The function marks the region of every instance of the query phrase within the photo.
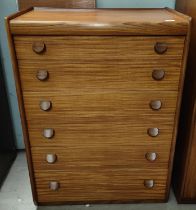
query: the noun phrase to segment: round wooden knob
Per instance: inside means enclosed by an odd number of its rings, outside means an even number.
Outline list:
[[[55,163],[57,159],[57,155],[55,154],[47,154],[46,157],[46,161],[51,164]]]
[[[153,188],[155,184],[154,180],[144,180],[144,186],[147,188]]]
[[[167,51],[168,47],[166,43],[157,42],[154,47],[155,52],[158,54],[163,54]]]
[[[47,80],[49,76],[49,75],[48,71],[44,70],[38,70],[36,76],[38,80],[43,81]]]
[[[162,109],[161,108],[162,104],[160,100],[153,100],[155,101],[151,101],[150,104],[151,109],[156,110]]]
[[[33,51],[37,54],[43,54],[41,53],[45,52],[46,48],[45,43],[40,41],[41,42],[33,42],[32,47]]]
[[[55,131],[54,133],[54,129],[50,128],[45,128],[43,131],[43,136],[48,139],[51,139],[54,135]]]
[[[159,129],[157,128],[149,128],[147,132],[149,136],[154,137],[158,136],[159,134]]]
[[[56,191],[60,188],[60,184],[56,181],[51,181],[49,184],[49,189],[55,191]]]
[[[52,105],[51,101],[41,101],[40,104],[40,109],[44,111],[47,111],[51,109]]]
[[[156,160],[157,158],[157,154],[154,152],[148,152],[148,154],[147,152],[145,156],[147,160],[152,162]]]
[[[163,79],[165,75],[165,71],[163,70],[153,70],[152,75],[153,79],[156,80],[162,80]]]

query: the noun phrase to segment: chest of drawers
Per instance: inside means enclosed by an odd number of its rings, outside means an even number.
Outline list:
[[[181,97],[189,36],[189,17],[168,9],[154,9],[136,10],[132,9],[120,10],[111,9],[82,10],[45,9],[33,9],[7,17],[7,25],[22,121],[33,193],[35,202],[39,204],[70,203],[115,202],[131,202],[138,201],[155,202],[166,201],[168,196]]]

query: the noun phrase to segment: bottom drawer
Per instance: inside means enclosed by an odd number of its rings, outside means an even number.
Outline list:
[[[166,193],[167,173],[166,169],[153,170],[151,169],[130,169],[117,167],[115,168],[102,168],[91,170],[93,169],[84,169],[78,168],[71,171],[39,171],[35,173],[36,184],[39,203],[64,203],[62,202],[72,203],[76,202],[81,203],[104,202],[120,202],[143,201],[164,201]]]

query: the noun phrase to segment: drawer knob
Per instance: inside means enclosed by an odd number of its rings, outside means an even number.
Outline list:
[[[46,46],[44,42],[33,42],[32,48],[35,53],[38,54],[43,54],[41,53],[45,52],[46,48]]]
[[[163,79],[165,75],[165,71],[163,70],[153,70],[152,75],[152,76],[154,80],[158,80],[158,81]]]
[[[40,104],[40,109],[44,111],[47,111],[51,109],[52,105],[51,101],[41,101]]]
[[[46,157],[46,161],[51,164],[55,163],[57,159],[57,155],[55,154],[47,154]]]
[[[56,191],[60,188],[60,184],[59,183],[55,181],[51,181],[49,184],[49,189],[55,191]]]
[[[168,49],[168,47],[166,43],[157,42],[154,47],[155,52],[158,54],[164,54]]]
[[[51,139],[54,135],[55,131],[54,133],[54,129],[50,128],[45,128],[43,131],[43,136],[48,139]]]
[[[159,129],[157,128],[149,128],[147,132],[149,136],[154,137],[158,136],[159,134]]]
[[[43,54],[41,53],[45,52],[46,48],[45,43],[40,41],[41,42],[33,42],[32,47],[33,51],[37,54]]]
[[[161,109],[162,103],[160,100],[154,100],[150,102],[150,106],[152,108],[150,109],[157,110]]]
[[[155,184],[154,181],[155,180],[144,180],[144,186],[147,188],[153,188]]]
[[[43,81],[47,80],[49,76],[49,75],[48,71],[44,70],[38,70],[36,76],[38,80]]]
[[[145,156],[147,160],[152,162],[156,160],[157,158],[157,154],[154,152],[148,152],[148,154],[147,152]]]

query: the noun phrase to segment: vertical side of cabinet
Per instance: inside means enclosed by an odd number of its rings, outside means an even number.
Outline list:
[[[20,113],[21,120],[23,133],[24,140],[28,165],[30,180],[31,184],[34,203],[37,204],[37,195],[36,191],[34,175],[33,170],[33,166],[32,162],[30,146],[28,132],[24,107],[22,92],[20,78],[18,69],[18,65],[17,61],[16,56],[14,45],[13,37],[11,33],[10,26],[10,20],[11,20],[23,14],[32,10],[33,10],[33,8],[29,8],[29,9],[24,10],[14,14],[5,18],[5,24],[7,32],[8,42],[10,53],[12,64],[13,71],[15,80],[16,88],[17,95]]]
[[[169,197],[170,187],[171,184],[172,174],[174,163],[175,147],[177,146],[178,142],[177,140],[178,138],[179,127],[181,110],[182,106],[183,93],[185,84],[186,70],[187,61],[188,59],[189,47],[191,35],[191,18],[176,11],[172,10],[168,8],[168,10],[184,18],[188,18],[189,21],[188,30],[185,41],[184,46],[184,51],[182,61],[181,74],[178,89],[179,93],[178,94],[178,98],[176,106],[176,110],[175,123],[174,128],[172,141],[171,145],[169,167],[169,172],[167,184],[166,193],[166,198],[168,201]]]

